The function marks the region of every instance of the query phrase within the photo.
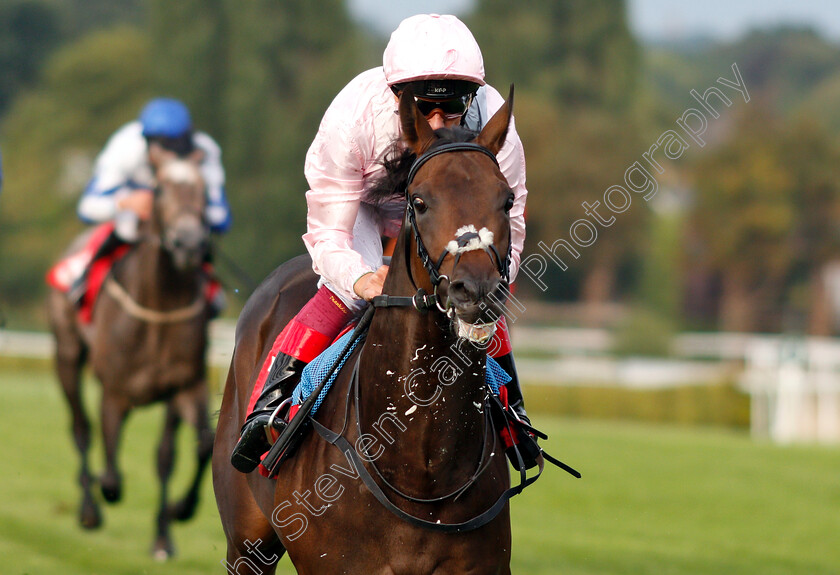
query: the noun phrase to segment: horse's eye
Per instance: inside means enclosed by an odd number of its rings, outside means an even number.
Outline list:
[[[514,204],[514,199],[515,199],[513,194],[510,194],[507,199],[504,207],[505,213],[509,213],[512,208]]]
[[[413,197],[412,202],[414,209],[419,213],[423,213],[427,210],[427,206],[425,202],[422,198],[418,197]]]

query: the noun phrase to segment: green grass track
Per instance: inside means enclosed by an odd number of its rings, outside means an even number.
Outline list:
[[[537,484],[512,501],[514,574],[611,575],[827,575],[840,573],[840,449],[814,446],[782,447],[754,441],[741,432],[709,428],[567,419],[538,414],[535,423],[550,433],[549,450],[584,473],[581,481],[551,467]],[[69,417],[51,373],[40,366],[0,365],[0,574],[13,575],[223,574],[224,541],[208,477],[196,520],[173,527],[177,558],[163,565],[149,558],[157,493],[154,458],[164,412],[157,407],[134,412],[125,430],[121,458],[125,480],[123,502],[103,508],[106,524],[96,532],[86,532],[77,527],[77,458],[69,435]],[[182,432],[179,438],[179,464],[173,483],[173,494],[182,492],[192,469],[192,432]],[[101,443],[97,436],[91,460],[95,471],[101,470]],[[89,385],[90,413],[95,413],[95,385]],[[286,557],[277,573],[294,573]]]

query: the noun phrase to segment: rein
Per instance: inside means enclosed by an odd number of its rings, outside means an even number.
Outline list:
[[[340,432],[335,432],[321,424],[311,416],[307,418],[311,423],[315,431],[325,440],[339,449],[352,464],[362,481],[374,497],[389,511],[409,524],[435,532],[448,533],[461,533],[478,529],[496,518],[511,498],[520,493],[540,477],[544,469],[544,462],[540,460],[537,474],[528,479],[524,466],[520,465],[520,484],[505,490],[492,505],[480,514],[460,523],[444,523],[439,520],[431,521],[414,516],[401,509],[392,502],[372,476],[354,447],[347,440],[343,435],[346,430],[350,406],[350,394],[348,390],[345,412],[344,424]],[[478,468],[465,484],[449,495],[431,499],[420,499],[409,496],[396,489],[384,479],[376,467],[370,462],[377,474],[389,488],[403,498],[416,503],[435,503],[451,498],[455,499],[472,486],[491,461],[492,456],[484,464],[484,454],[486,450],[486,426],[481,458]],[[352,385],[358,395],[359,381],[358,373],[361,355],[359,355],[354,365]],[[357,426],[360,432],[359,414],[357,405]],[[495,427],[490,423],[489,427],[495,437]],[[487,415],[489,419],[489,404]]]
[[[439,502],[449,499],[456,499],[474,484],[486,468],[490,465],[497,446],[497,435],[493,432],[493,445],[490,451],[490,457],[484,459],[487,452],[487,429],[493,430],[489,409],[484,409],[484,425],[482,431],[483,442],[480,457],[476,469],[466,482],[455,490],[448,494],[433,498],[420,498],[409,495],[403,492],[386,479],[375,464],[375,460],[369,461],[370,466],[384,485],[403,499],[416,503],[427,504]],[[358,373],[358,369],[354,370],[352,385],[354,389],[354,403],[356,414],[356,429],[359,438],[364,435],[361,428],[362,421],[360,399],[360,387]],[[361,358],[361,353],[357,361],[357,368]],[[485,397],[485,405],[489,398]]]
[[[152,309],[144,306],[135,301],[132,297],[116,279],[112,271],[105,280],[103,288],[120,306],[127,314],[146,323],[159,324],[183,322],[197,317],[205,310],[207,303],[204,296],[204,290],[200,287],[195,300],[187,306],[171,310],[164,311]],[[158,248],[164,248],[166,243],[157,211],[155,210],[154,218],[159,231],[146,237],[145,241]],[[160,188],[156,187],[154,193],[157,200]]]
[[[104,288],[109,295],[113,297],[126,313],[135,318],[148,323],[158,324],[182,322],[198,316],[205,310],[206,303],[201,289],[198,296],[189,306],[167,311],[154,310],[143,306],[136,302],[131,296],[110,274],[104,283]]]
[[[437,290],[441,282],[446,276],[440,274],[440,269],[449,251],[445,247],[437,260],[433,261],[423,241],[416,219],[416,212],[408,192],[409,187],[420,168],[433,158],[444,153],[467,151],[477,151],[491,158],[496,166],[500,166],[496,157],[489,149],[473,142],[454,142],[443,144],[425,152],[415,159],[409,171],[405,187],[406,206],[406,219],[413,233],[417,249],[417,254],[427,271],[434,290],[433,295],[418,287],[414,296],[394,296],[385,294],[374,297],[371,302],[374,307],[414,307],[417,311],[424,312],[435,308],[444,313],[448,313],[437,294]],[[483,247],[494,262],[502,278],[507,281],[509,277],[509,266],[512,244],[509,243],[507,256],[503,261],[495,246]],[[463,246],[478,234],[474,232],[465,232],[456,239],[459,246]],[[406,262],[410,261],[409,253],[410,247],[406,240]],[[462,254],[455,254],[456,265]],[[412,276],[412,283],[416,284]],[[409,267],[409,277],[411,272]]]
[[[373,477],[356,451],[344,436],[349,418],[351,392],[348,388],[344,424],[341,431],[337,433],[324,426],[310,416],[310,420],[316,432],[329,443],[339,448],[352,463],[363,482],[374,497],[393,514],[412,525],[436,532],[457,533],[469,531],[482,527],[497,517],[509,500],[537,480],[543,471],[544,463],[539,461],[539,472],[531,478],[527,478],[524,466],[520,465],[520,484],[506,490],[488,509],[466,521],[459,523],[446,523],[426,520],[407,513],[392,502]],[[428,151],[417,158],[411,166],[406,184],[405,194],[407,202],[406,219],[414,236],[418,256],[423,264],[435,289],[433,294],[429,294],[422,288],[418,288],[414,296],[395,296],[383,294],[372,298],[372,309],[387,307],[412,307],[421,313],[436,308],[446,314],[446,308],[441,304],[437,291],[439,285],[446,276],[440,275],[440,268],[450,250],[445,247],[438,259],[433,261],[423,241],[416,219],[416,213],[408,190],[418,170],[431,159],[445,153],[465,151],[477,151],[491,158],[497,167],[499,162],[490,150],[472,142],[445,143]],[[434,498],[425,499],[412,496],[401,491],[386,479],[372,461],[367,461],[384,485],[402,499],[419,504],[429,504],[456,499],[473,486],[490,464],[497,447],[497,433],[490,414],[490,404],[486,403],[482,450],[475,470],[464,484],[448,494]],[[360,353],[354,366],[351,384],[353,390],[356,419],[357,435],[362,438],[360,404],[360,388],[359,375]],[[503,260],[493,244],[483,247],[493,261],[503,279],[509,280],[510,243],[507,255]],[[462,247],[479,235],[473,231],[465,231],[456,238],[457,246]],[[493,435],[493,445],[487,458],[487,430]],[[409,246],[410,242],[406,241],[406,262],[410,261]],[[461,254],[453,253],[456,266]],[[411,281],[417,287],[412,276]]]

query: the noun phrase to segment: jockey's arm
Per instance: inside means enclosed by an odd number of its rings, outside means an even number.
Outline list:
[[[149,187],[134,180],[135,175],[147,160],[146,144],[139,132],[139,126],[129,125],[117,131],[110,139],[96,161],[93,177],[87,186],[78,205],[77,211],[80,218],[87,223],[97,223],[113,220],[119,209],[137,209],[138,216],[142,216],[147,203],[150,211],[150,201],[127,198],[141,190],[147,191]]]
[[[215,141],[203,132],[195,132],[194,137],[194,142],[197,148],[203,151],[204,155],[201,167],[202,176],[206,182],[207,205],[205,211],[208,224],[213,232],[222,233],[228,231],[232,222],[229,203],[226,196],[225,181],[225,173],[221,159],[221,149]]]
[[[389,266],[383,265],[378,268],[375,272],[367,273],[360,277],[354,284],[354,292],[357,296],[366,301],[371,301],[373,298],[382,294],[384,287],[385,278],[388,272]]]
[[[307,218],[307,232],[302,238],[312,258],[314,271],[329,281],[340,297],[352,300],[360,298],[354,289],[356,281],[375,270],[365,262],[361,254],[353,250],[353,231],[364,190],[364,172],[365,160],[353,135],[351,125],[336,108],[336,101],[325,114],[318,132],[307,153],[304,172],[311,189],[306,194],[308,211]]]

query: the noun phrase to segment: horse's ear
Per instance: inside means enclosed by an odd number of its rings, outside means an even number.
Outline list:
[[[166,149],[159,144],[154,142],[149,144],[148,151],[149,162],[155,170],[159,169],[163,165],[177,159],[178,155],[174,152]]]
[[[399,102],[399,114],[402,132],[402,138],[406,145],[418,156],[425,152],[437,138],[429,123],[423,115],[418,112],[413,92],[410,87],[406,87],[402,92]]]
[[[508,98],[504,105],[497,111],[475,139],[475,142],[491,151],[494,155],[498,153],[505,141],[512,113],[514,94],[514,86],[511,84]]]

